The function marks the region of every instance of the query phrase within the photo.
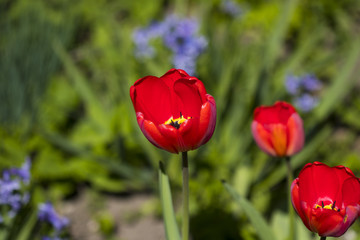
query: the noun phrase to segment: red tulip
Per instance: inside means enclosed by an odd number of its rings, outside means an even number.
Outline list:
[[[278,101],[272,106],[261,106],[256,108],[254,112],[254,118],[251,127],[253,136],[257,144],[263,151],[272,156],[284,157],[293,155],[301,150],[304,144],[304,133],[302,120],[292,105],[286,102]]]
[[[138,124],[145,137],[153,144],[158,147],[173,153],[183,152],[195,149],[204,144],[210,139],[214,131],[216,122],[216,106],[214,98],[208,94],[202,82],[196,78],[188,75],[185,71],[178,69],[171,69],[166,74],[159,78],[154,76],[146,76],[136,81],[134,85],[130,87],[130,94],[136,113]]]
[[[320,162],[308,163],[301,171],[298,178],[293,181],[291,188],[291,198],[293,206],[305,225],[310,231],[318,233],[320,236],[325,237],[329,236],[336,237],[342,236],[360,215],[360,183],[358,178],[356,178],[350,169],[343,166],[330,167]]]

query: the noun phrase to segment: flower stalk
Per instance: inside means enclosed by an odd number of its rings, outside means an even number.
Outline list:
[[[183,207],[182,234],[182,240],[188,240],[189,238],[189,176],[188,161],[188,157],[187,152],[182,152],[182,165],[183,185],[183,201]]]
[[[290,159],[291,161],[290,157],[285,157],[285,159],[287,170],[288,191],[288,202],[289,220],[289,233],[290,239],[292,239],[296,240],[295,223],[295,217],[294,210],[292,206],[291,197],[291,187],[293,180],[293,176],[291,164]]]
[[[320,240],[326,240],[326,236],[322,236],[324,237],[320,237]]]

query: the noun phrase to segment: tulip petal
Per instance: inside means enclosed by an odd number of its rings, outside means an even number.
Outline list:
[[[288,140],[287,145],[288,143],[286,154],[288,156],[294,155],[302,149],[304,144],[304,132],[302,119],[300,117],[297,113],[293,113],[289,119],[287,125],[288,132],[288,136],[287,138]]]
[[[178,152],[173,142],[169,141],[159,130],[153,122],[144,119],[144,115],[142,113],[138,112],[137,114],[137,118],[138,124],[145,137],[154,145],[159,148],[161,148],[173,153],[178,153]]]
[[[163,81],[156,77],[150,76],[142,78],[135,82],[134,86],[132,86],[130,92],[134,107],[136,112],[140,112],[144,114],[144,119],[150,120],[156,124],[161,124],[168,120],[172,115],[171,98],[169,89]]]
[[[353,177],[346,179],[343,184],[342,189],[343,204],[346,206],[351,205],[356,205],[360,204],[360,186],[359,179],[354,177]]]
[[[299,188],[299,178],[296,178],[293,182],[291,186],[291,201],[294,208],[297,213],[302,220],[305,226],[310,230],[309,220],[304,213],[301,202],[300,203]]]
[[[209,140],[212,136],[214,132],[216,124],[216,113],[217,113],[215,100],[214,99],[211,95],[207,94],[205,96],[210,106],[210,109],[208,109],[207,105],[203,105],[201,110],[199,128],[206,128],[207,130],[203,138],[198,146],[204,144],[209,141]]]
[[[202,104],[200,95],[198,90],[196,86],[195,85],[195,81],[186,79],[180,79],[174,83],[174,91],[177,96],[177,103],[179,111],[179,112],[183,112],[182,113],[185,118],[191,117],[190,118],[198,119],[199,117]],[[173,116],[175,116],[180,113],[173,113]]]
[[[333,210],[318,208],[317,209],[313,209],[312,214],[310,220],[311,231],[316,232],[321,236],[332,236],[338,232],[341,229],[343,221],[343,216],[339,213]]]
[[[272,156],[276,156],[276,153],[274,149],[273,148],[270,138],[270,134],[261,124],[256,121],[253,121],[251,126],[252,134],[257,144],[261,150],[267,153]]]
[[[210,139],[214,131],[216,123],[216,107],[215,102],[212,96],[207,94],[207,99],[210,99],[206,103],[202,105],[200,113],[200,117],[197,119],[190,119],[193,123],[190,130],[183,132],[182,128],[179,129],[184,140],[191,149],[195,149],[204,144]]]
[[[337,178],[333,178],[335,173],[333,169],[322,163],[315,162],[314,164],[307,164],[300,173],[299,177],[300,193],[300,200],[305,202],[310,206],[308,207],[314,208],[316,204],[320,205],[322,201],[326,205],[331,204],[335,201],[340,203],[342,199],[337,199],[338,195],[338,191],[340,190],[340,185]]]
[[[169,71],[159,78],[171,89],[172,89],[175,82],[180,79],[183,78],[187,78],[191,77],[183,70],[179,69],[170,69]]]
[[[272,124],[268,126],[270,130],[270,140],[274,150],[275,150],[277,156],[281,157],[286,155],[287,147],[287,129],[285,125],[281,124]]]
[[[272,106],[261,106],[255,109],[254,114],[254,120],[257,121],[262,124],[266,124],[281,123],[285,125],[286,125],[290,116],[295,112],[296,112],[295,108],[290,104],[282,101],[278,101]]]

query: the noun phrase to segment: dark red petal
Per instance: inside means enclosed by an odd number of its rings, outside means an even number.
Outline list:
[[[175,82],[176,81],[183,78],[187,78],[191,77],[183,70],[179,69],[170,69],[169,71],[159,78],[171,89],[172,89]]]
[[[177,129],[172,126],[164,124],[160,124],[158,127],[158,128],[161,133],[166,139],[169,144],[171,144],[172,148],[176,150],[176,152],[183,152],[185,148],[184,143],[180,135],[178,129]]]
[[[172,142],[163,135],[161,133],[155,124],[152,122],[144,119],[144,117],[142,113],[138,112],[137,114],[137,118],[138,124],[145,137],[154,145],[159,148],[161,148],[172,153],[178,153],[177,149],[173,146]]]
[[[359,204],[355,206],[350,206],[346,207],[345,215],[344,216],[343,223],[338,231],[331,235],[331,236],[335,237],[339,237],[344,234],[347,230],[356,220],[359,216],[360,208]]]
[[[186,131],[182,129],[182,126],[180,129],[180,135],[181,133],[183,139],[187,146],[188,146],[192,149],[195,149],[205,143],[205,139],[207,135],[212,134],[215,126],[214,125],[214,117],[216,120],[216,109],[215,112],[215,117],[212,111],[212,105],[210,102],[206,102],[202,107],[200,112],[200,116],[199,118],[189,119],[193,123],[192,124],[191,128]],[[211,133],[208,133],[209,129],[213,130],[212,131]]]
[[[333,176],[335,173],[333,169],[324,164],[316,163],[309,165],[307,164],[300,173],[299,176],[300,196],[300,200],[305,202],[311,207],[315,207],[315,205],[321,203],[322,200],[326,206],[334,201],[341,202],[341,199],[337,199],[338,194],[337,194],[340,188],[340,184],[337,178]]]
[[[267,124],[280,123],[286,125],[290,116],[295,112],[296,112],[295,108],[290,104],[285,102],[279,101],[272,106],[261,106],[255,109],[254,114],[254,120],[264,125]]]
[[[207,94],[204,84],[202,83],[203,82],[194,77],[190,77],[189,80],[194,80],[195,82],[195,84],[197,88],[202,101],[202,105],[203,104],[207,101],[208,101]]]
[[[201,145],[202,145],[208,142],[212,136],[214,132],[216,124],[216,114],[217,116],[216,104],[215,100],[211,95],[207,94],[206,93],[205,97],[207,101],[210,105],[210,112],[209,121],[206,119],[208,118],[207,107],[204,103],[201,110],[200,117],[199,128],[207,126],[207,131],[206,129],[205,135],[200,144]],[[208,122],[206,126],[206,124],[207,120]]]
[[[303,210],[303,206],[300,201],[299,190],[299,178],[296,178],[293,182],[291,186],[291,201],[294,208],[297,213],[302,220],[305,226],[309,229],[310,229],[309,222],[309,216],[306,216],[305,214],[310,211],[305,211]]]
[[[343,223],[344,217],[339,212],[332,210],[328,209],[316,208],[318,209],[313,209],[311,218],[310,220],[310,224],[312,231],[316,232],[321,236],[333,236],[340,230]]]
[[[177,103],[178,109],[182,114],[185,118],[192,117],[190,118],[198,119],[200,115],[200,112],[202,104],[200,95],[198,89],[195,85],[195,81],[191,80],[184,79],[180,79],[175,82],[174,86],[174,90],[177,97]],[[174,112],[173,113],[174,117],[178,115],[180,113]]]
[[[148,76],[137,80],[132,88],[131,86],[131,96],[134,106],[136,112],[141,112],[144,114],[144,118],[153,122],[156,124],[161,124],[168,120],[171,116],[171,97],[169,89],[163,81],[156,77],[152,76]]]
[[[343,182],[342,187],[342,193],[343,203],[345,207],[349,205],[355,205],[360,204],[360,186],[359,179],[355,177],[351,177],[349,178]]]

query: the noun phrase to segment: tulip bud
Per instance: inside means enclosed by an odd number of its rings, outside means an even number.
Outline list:
[[[294,155],[302,149],[304,144],[304,133],[302,120],[292,105],[286,102],[278,101],[272,106],[261,106],[256,108],[254,112],[254,118],[251,127],[253,136],[258,146],[266,153],[272,156],[282,157]]]
[[[156,146],[172,153],[184,152],[195,149],[204,144],[210,139],[214,131],[216,122],[216,106],[214,98],[206,92],[204,85],[199,79],[189,76],[185,71],[178,69],[171,69],[166,74],[159,78],[154,76],[146,76],[136,81],[130,89],[130,94],[136,114],[139,127],[147,139]]]

